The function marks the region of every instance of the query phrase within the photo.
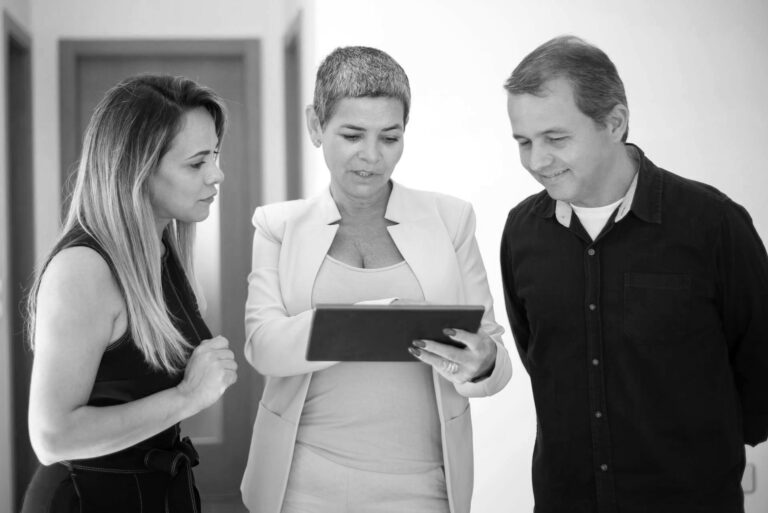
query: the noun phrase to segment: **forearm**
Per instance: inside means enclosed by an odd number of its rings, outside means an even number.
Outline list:
[[[251,318],[246,321],[247,330],[246,335],[245,352],[246,360],[260,373],[266,376],[283,377],[309,373],[327,368],[336,362],[311,362],[306,360],[306,352],[311,324],[312,310],[288,317],[276,312],[274,317],[263,312],[255,318]]]
[[[43,464],[50,464],[58,461],[98,457],[116,452],[136,444],[197,413],[198,409],[191,400],[174,387],[125,404],[105,407],[81,406],[56,418],[40,421],[30,418],[30,434],[33,446],[38,457]]]
[[[500,391],[509,381],[512,375],[512,367],[510,358],[506,347],[500,342],[494,341],[497,349],[496,356],[492,373],[487,378],[474,382],[469,381],[455,387],[458,393],[466,397],[483,397],[492,395]]]

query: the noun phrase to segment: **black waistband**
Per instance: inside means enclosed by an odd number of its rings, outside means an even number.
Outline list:
[[[76,483],[78,471],[119,474],[144,474],[156,472],[171,476],[166,493],[165,503],[170,507],[169,512],[200,512],[200,499],[194,481],[194,477],[191,469],[199,463],[198,455],[190,439],[185,437],[174,444],[172,449],[148,448],[141,449],[136,447],[113,454],[87,460],[64,461],[60,463],[69,469],[72,481]]]
[[[65,461],[61,462],[66,468],[108,473],[137,473],[162,472],[175,476],[178,472],[181,465],[193,467],[199,463],[199,457],[190,439],[186,437],[181,440],[177,440],[171,449],[149,448],[134,447],[126,450],[92,459]]]

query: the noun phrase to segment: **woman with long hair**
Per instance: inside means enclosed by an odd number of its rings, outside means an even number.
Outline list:
[[[197,462],[197,455],[189,439],[180,437],[179,422],[212,405],[236,379],[236,363],[225,338],[212,336],[200,314],[205,302],[195,293],[192,254],[195,223],[205,219],[223,176],[217,158],[227,122],[223,102],[213,91],[186,78],[161,75],[141,75],[129,78],[108,91],[95,110],[86,131],[75,187],[62,233],[36,277],[28,302],[30,341],[35,352],[30,391],[29,422],[31,443],[41,463],[27,491],[23,511],[134,512],[200,511],[200,502],[191,469]]]

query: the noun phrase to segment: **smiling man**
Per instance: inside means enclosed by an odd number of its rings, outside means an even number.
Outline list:
[[[768,256],[747,212],[715,188],[677,176],[654,165],[637,146],[626,143],[629,114],[624,87],[615,67],[603,51],[575,37],[563,36],[543,44],[522,60],[506,83],[509,116],[523,166],[545,189],[511,209],[502,239],[501,262],[507,309],[520,357],[530,376],[537,413],[537,433],[533,459],[533,484],[537,513],[744,512],[740,483],[745,464],[744,443],[754,445],[768,439]]]

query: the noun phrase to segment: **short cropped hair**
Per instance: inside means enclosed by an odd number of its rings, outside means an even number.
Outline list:
[[[408,77],[402,67],[388,54],[378,49],[361,46],[338,47],[323,60],[317,71],[313,106],[323,129],[331,118],[339,101],[345,98],[376,97],[391,97],[401,101],[404,109],[404,127],[408,120],[411,94]]]
[[[516,67],[504,85],[505,89],[511,94],[532,94],[538,96],[546,95],[545,85],[547,81],[557,78],[565,78],[572,84],[576,104],[580,111],[598,123],[604,123],[608,115],[615,106],[620,104],[628,107],[624,85],[613,62],[602,50],[578,37],[570,35],[564,35],[549,40],[528,54]],[[627,141],[628,127],[621,140]]]

